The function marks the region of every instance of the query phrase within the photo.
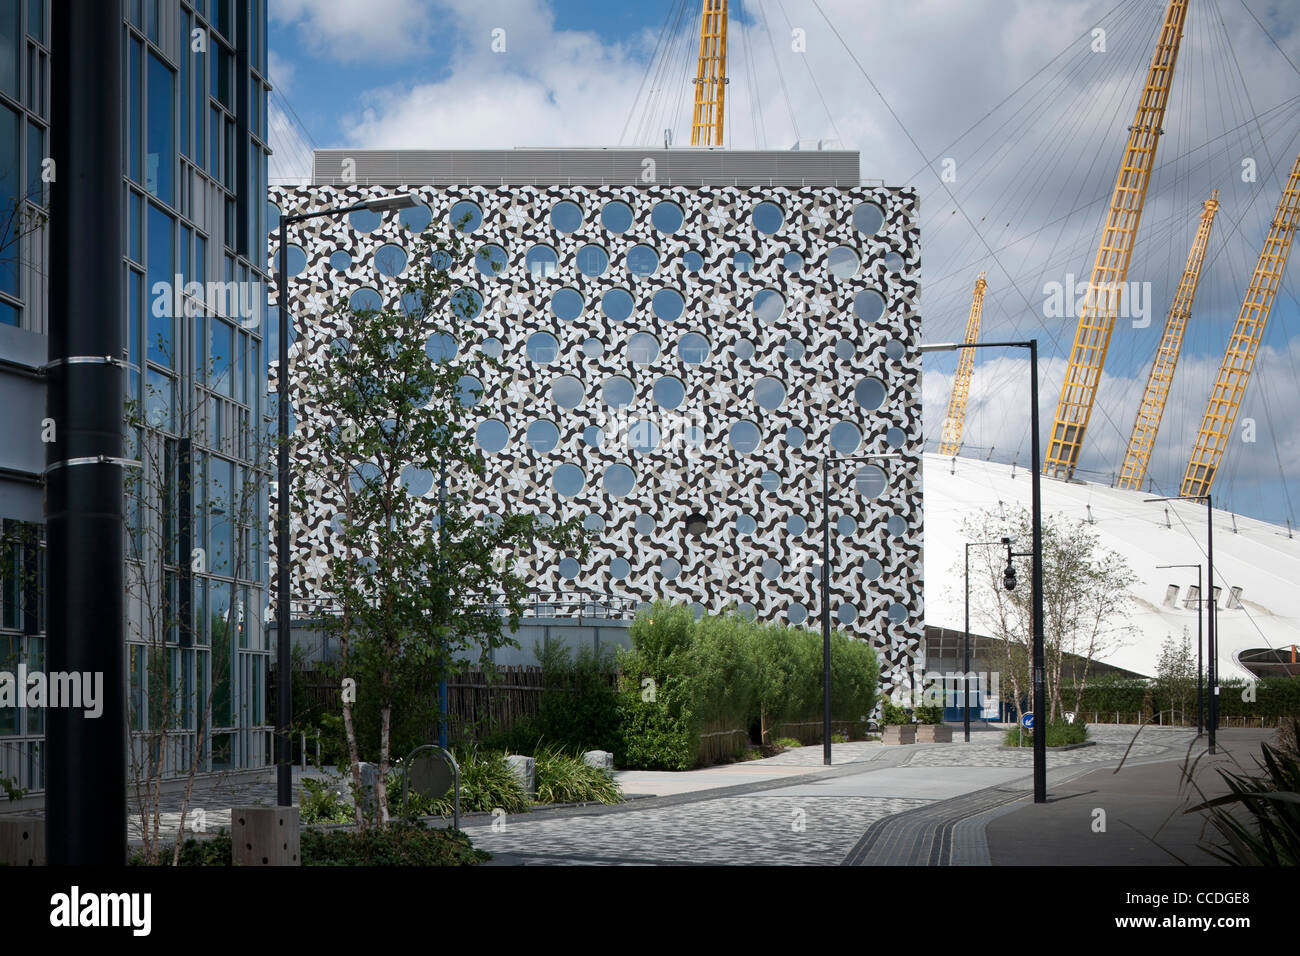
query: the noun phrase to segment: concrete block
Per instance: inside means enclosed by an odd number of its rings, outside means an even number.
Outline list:
[[[298,807],[276,807],[253,806],[232,808],[231,815],[232,863],[236,866],[300,866],[300,817]]]
[[[914,744],[917,739],[916,725],[909,724],[907,725],[889,725],[885,727],[882,737],[882,742],[887,745],[893,745]]]
[[[40,818],[0,818],[0,864],[11,866],[45,866],[45,820]]]
[[[583,759],[587,765],[611,772],[612,773],[614,769],[613,755],[609,752],[598,750],[584,752]]]
[[[529,798],[534,798],[536,794],[536,767],[534,758],[521,755],[509,755],[504,758],[518,780],[521,786]]]
[[[918,725],[916,729],[916,743],[952,743],[952,728],[943,724],[938,725]]]

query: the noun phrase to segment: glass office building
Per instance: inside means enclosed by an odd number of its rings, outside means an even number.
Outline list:
[[[267,582],[266,541],[266,357],[263,337],[266,276],[267,0],[123,0],[122,149],[124,303],[128,368],[123,410],[130,456],[140,462],[127,506],[127,652],[130,727],[138,759],[165,726],[168,767],[208,770],[263,767],[270,759],[266,687],[270,648],[263,623]],[[0,569],[0,670],[39,669],[45,651],[41,587],[44,386],[41,371],[47,359],[48,235],[44,220],[52,187],[48,173],[52,27],[61,5],[43,0],[0,0],[0,195],[5,213],[0,228],[0,501],[7,557]],[[0,774],[30,792],[44,788],[43,725],[39,709],[0,708]]]

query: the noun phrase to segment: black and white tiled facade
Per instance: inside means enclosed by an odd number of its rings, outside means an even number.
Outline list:
[[[821,467],[827,456],[902,456],[881,461],[830,464],[832,622],[880,648],[887,691],[907,689],[923,631],[918,208],[914,191],[884,187],[484,186],[413,187],[274,187],[271,202],[291,211],[348,206],[374,196],[413,191],[426,206],[405,212],[316,219],[297,226],[288,241],[306,251],[290,258],[295,364],[313,360],[348,330],[327,314],[333,301],[361,293],[357,303],[397,306],[405,276],[396,270],[427,220],[445,234],[457,203],[472,202],[483,218],[466,236],[472,250],[495,245],[505,266],[493,274],[468,263],[458,277],[481,296],[482,306],[466,323],[500,352],[504,368],[481,379],[493,424],[479,431],[487,448],[485,481],[469,491],[488,513],[509,509],[590,517],[595,546],[585,563],[545,553],[525,559],[534,587],[549,591],[589,590],[649,601],[662,597],[717,611],[735,605],[764,619],[818,627],[822,528]],[[311,598],[332,547],[334,504],[322,491],[292,524],[296,598]],[[611,202],[631,207],[631,224],[617,233],[601,222]],[[580,223],[551,215],[561,202],[578,206]],[[436,483],[416,475],[436,507]],[[313,422],[312,409],[294,407],[296,419]]]

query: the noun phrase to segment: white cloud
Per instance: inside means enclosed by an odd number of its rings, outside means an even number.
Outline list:
[[[376,58],[390,61],[408,59],[427,51],[436,24],[434,7],[424,0],[277,0],[268,7],[273,22],[293,27],[306,48],[313,53],[344,62],[353,62]]]

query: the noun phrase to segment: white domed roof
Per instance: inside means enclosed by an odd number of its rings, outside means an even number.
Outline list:
[[[1198,611],[1184,606],[1190,589],[1196,587],[1196,568],[1161,570],[1156,565],[1205,563],[1207,523],[1204,505],[1190,502],[1145,503],[1152,494],[1085,482],[1064,482],[1044,477],[1041,483],[1043,514],[1088,521],[1105,548],[1121,554],[1138,580],[1130,588],[1132,637],[1121,647],[1101,658],[1109,664],[1149,676],[1155,673],[1161,647],[1167,636],[1180,637],[1185,626],[1195,647]],[[1218,619],[1220,678],[1249,678],[1250,674],[1236,659],[1243,650],[1263,648],[1286,650],[1300,643],[1300,537],[1290,538],[1287,528],[1214,510],[1215,585],[1220,588]],[[1004,464],[926,454],[924,458],[924,563],[926,624],[960,631],[964,625],[960,563],[966,539],[960,529],[965,516],[1004,505],[1009,510],[1031,507],[1030,471]],[[1167,602],[1170,584],[1179,588],[1172,606]],[[1017,542],[1017,550],[1027,550],[1027,542]]]

